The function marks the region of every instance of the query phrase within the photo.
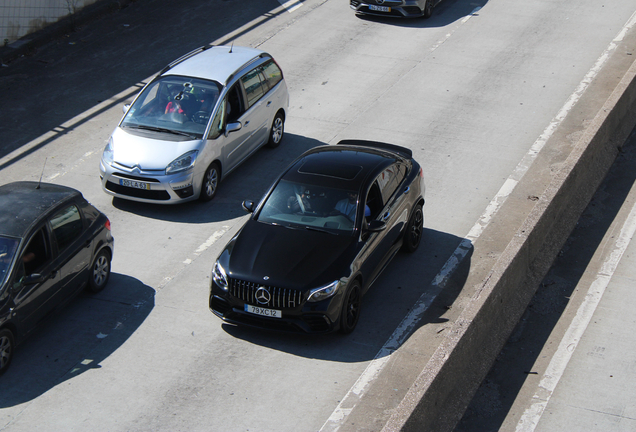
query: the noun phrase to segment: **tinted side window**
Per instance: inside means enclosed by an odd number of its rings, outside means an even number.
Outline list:
[[[68,246],[81,235],[83,228],[81,217],[78,208],[74,205],[72,205],[59,212],[50,219],[51,228],[55,237],[58,247],[60,251],[64,249]]]
[[[261,98],[264,93],[263,88],[261,83],[261,79],[260,72],[261,68],[256,68],[251,71],[241,78],[246,93],[248,104],[248,108]]]
[[[51,258],[51,253],[45,229],[41,228],[32,236],[21,258],[22,262],[24,265],[25,274],[28,275],[35,273],[43,267]]]
[[[383,200],[384,203],[387,203],[389,199],[393,194],[398,186],[397,175],[398,172],[397,165],[394,164],[387,168],[378,176],[377,181],[380,187]]]
[[[282,80],[282,73],[276,63],[272,60],[263,65],[263,73],[265,80],[265,85],[266,91],[272,88]]]

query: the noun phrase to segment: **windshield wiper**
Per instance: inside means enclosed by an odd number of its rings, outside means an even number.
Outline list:
[[[319,228],[318,228],[311,226],[305,226],[305,229],[308,230],[315,231],[323,233],[329,233],[327,234],[337,235],[336,233]]]
[[[166,133],[189,137],[190,138],[195,140],[196,136],[180,131],[170,129],[151,126],[141,125],[124,125],[125,127],[152,131]]]

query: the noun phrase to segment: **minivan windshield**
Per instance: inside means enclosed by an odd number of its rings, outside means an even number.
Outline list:
[[[3,286],[7,277],[10,272],[11,267],[19,242],[19,240],[11,237],[0,236],[0,287]]]
[[[322,231],[334,234],[353,233],[358,206],[358,196],[355,191],[351,191],[288,181],[283,179],[278,184],[267,199],[257,217],[257,221],[293,228]]]
[[[217,102],[222,87],[218,82],[188,77],[176,76],[164,76],[148,85],[130,107],[120,125],[123,129],[150,131],[159,133],[177,135],[192,139],[200,139],[203,135],[210,118],[213,109]]]

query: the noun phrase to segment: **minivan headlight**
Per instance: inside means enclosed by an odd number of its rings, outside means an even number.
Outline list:
[[[114,159],[113,158],[113,141],[111,136],[103,152],[102,159],[102,161],[107,165],[112,165]]]
[[[226,273],[224,269],[218,261],[216,261],[213,268],[212,273],[213,280],[222,288],[227,291],[229,283],[228,282]]]
[[[172,174],[186,170],[187,170],[194,166],[198,152],[198,150],[193,150],[184,154],[169,164],[166,168],[166,174]]]
[[[316,302],[324,300],[331,297],[336,294],[341,284],[339,280],[337,280],[327,285],[317,288],[311,290],[308,297],[308,302]]]

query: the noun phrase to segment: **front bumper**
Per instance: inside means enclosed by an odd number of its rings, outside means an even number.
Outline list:
[[[359,0],[350,0],[350,6],[356,13],[369,15],[389,17],[411,18],[422,17],[424,14],[424,8],[414,1],[386,1],[381,4],[375,4],[378,2],[374,2]]]
[[[160,173],[139,171],[130,171],[123,167],[121,168],[106,165],[100,160],[100,178],[104,192],[115,197],[130,200],[149,203],[174,204],[197,199],[200,191],[200,185],[195,184],[196,177],[192,170],[182,172],[172,175],[166,175],[162,172]],[[145,187],[130,186],[131,184],[137,185]]]
[[[252,299],[252,295],[233,295],[219,286],[212,279],[209,300],[209,308],[213,313],[224,321],[232,324],[292,333],[310,333],[314,334],[329,333],[336,331],[339,327],[340,306],[343,296],[339,293],[328,299],[318,302],[307,302],[304,295],[298,306],[279,305],[260,305]],[[275,318],[253,314],[245,311],[245,304],[281,310],[282,318]],[[246,297],[251,299],[246,301],[240,297]]]

